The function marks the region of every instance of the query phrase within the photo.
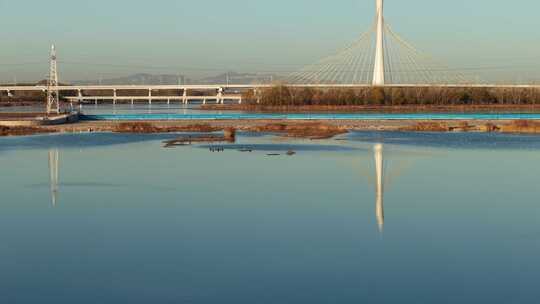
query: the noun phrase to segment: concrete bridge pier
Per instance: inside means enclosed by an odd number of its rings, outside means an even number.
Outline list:
[[[117,99],[117,90],[115,89],[113,89],[113,105],[116,105]]]
[[[256,103],[259,104],[260,104],[261,97],[260,90],[257,88],[255,88],[254,91],[254,95],[256,98]]]
[[[185,88],[184,87],[182,99],[183,103],[184,104],[188,104],[187,93],[187,89]]]
[[[217,102],[215,103],[220,104],[224,104],[223,93],[224,89],[220,87],[218,90],[217,98]]]
[[[152,89],[149,89],[148,94],[148,100],[150,106],[152,103]]]

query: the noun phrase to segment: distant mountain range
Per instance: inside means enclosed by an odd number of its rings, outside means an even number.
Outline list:
[[[139,73],[123,77],[103,79],[94,80],[74,81],[70,82],[73,84],[80,85],[94,85],[96,84],[111,85],[131,84],[136,85],[144,84],[149,85],[155,85],[200,84],[242,84],[265,83],[269,83],[283,79],[277,75],[271,74],[241,73],[234,72],[231,72],[197,79],[190,78],[183,75],[159,74],[155,74]]]
[[[148,84],[153,85],[166,84],[164,85],[190,83],[192,80],[182,75],[169,75],[165,74],[161,75],[148,74],[144,73],[140,73],[122,77],[112,78],[91,80],[77,81],[72,81],[71,84],[82,85],[93,85],[97,84],[110,85],[123,85],[121,84],[129,85]]]

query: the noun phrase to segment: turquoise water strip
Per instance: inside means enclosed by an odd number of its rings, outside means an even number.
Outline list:
[[[494,114],[488,113],[484,114],[478,113],[424,113],[396,114],[392,113],[384,114],[372,114],[368,113],[358,114],[332,114],[328,113],[316,114],[307,114],[302,113],[298,114],[109,114],[81,115],[81,120],[540,120],[540,113],[508,113]]]

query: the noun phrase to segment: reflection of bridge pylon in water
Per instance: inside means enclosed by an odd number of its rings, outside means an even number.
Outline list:
[[[384,167],[383,148],[383,144],[376,144],[374,148],[374,152],[376,175],[376,216],[378,227],[380,232],[383,232],[384,224]]]
[[[59,168],[58,170],[59,158],[59,151],[56,149],[50,149],[49,152],[49,159],[48,157],[49,168],[50,190],[52,207],[55,207],[56,205],[58,194],[59,187],[58,184]]]
[[[418,155],[427,156],[425,153],[419,154],[415,151],[404,151],[400,149],[399,153],[394,153],[396,152],[393,148],[385,149],[384,144],[380,143],[374,143],[371,147],[373,154],[364,154],[354,158],[360,158],[360,172],[367,181],[369,185],[375,187],[375,213],[377,225],[380,233],[382,233],[384,228],[385,222],[384,198],[386,190],[390,189],[395,179],[401,176],[412,164],[413,158]],[[399,157],[394,157],[399,154]]]

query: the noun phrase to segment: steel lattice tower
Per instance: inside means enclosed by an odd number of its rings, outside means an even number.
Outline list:
[[[50,63],[50,67],[47,84],[47,114],[55,113],[58,114],[60,113],[60,109],[58,87],[57,59],[56,50],[54,45],[51,46]]]

